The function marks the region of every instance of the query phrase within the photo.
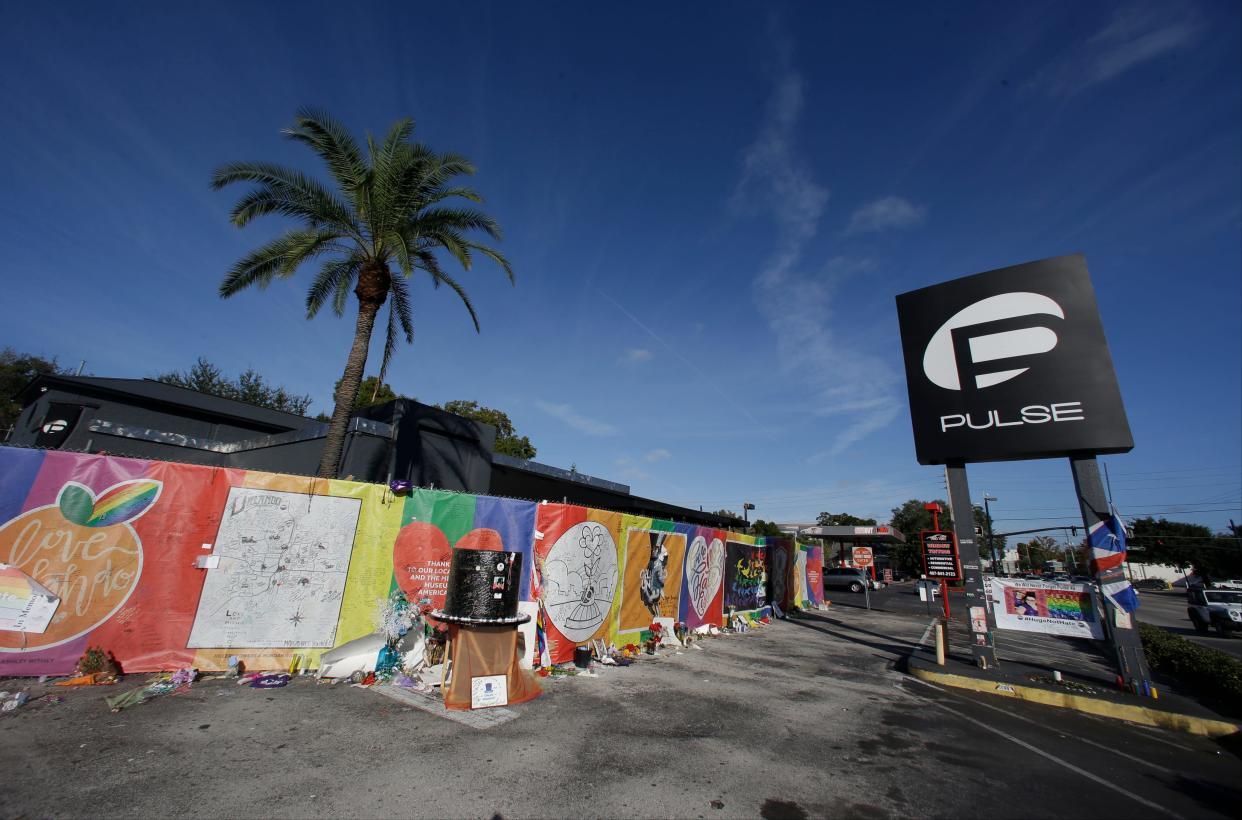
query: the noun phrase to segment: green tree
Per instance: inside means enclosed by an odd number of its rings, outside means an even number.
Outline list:
[[[533,459],[538,452],[527,436],[518,436],[512,421],[505,412],[480,405],[477,401],[453,400],[437,406],[444,410],[453,414],[491,425],[497,429],[494,451],[516,458],[525,459]]]
[[[1148,517],[1134,520],[1131,525],[1132,535],[1127,544],[1130,560],[1172,565],[1181,569],[1192,567],[1196,576],[1206,583],[1214,579],[1242,577],[1242,540],[1232,534],[1214,535],[1207,526]]]
[[[769,522],[762,519],[757,519],[750,527],[751,534],[758,536],[782,536],[783,534],[778,525],[774,522]]]
[[[727,526],[739,530],[745,529],[747,525],[744,519],[736,513],[727,509],[719,509],[712,514],[731,519]]]
[[[1065,561],[1065,548],[1052,536],[1041,535],[1033,537],[1030,541],[1018,544],[1017,548],[1020,568],[1024,571],[1031,572],[1042,572],[1046,561]]]
[[[817,522],[819,526],[873,526],[878,523],[874,518],[860,518],[848,513],[836,513],[822,512],[818,515]]]
[[[385,382],[380,381],[379,376],[371,375],[361,380],[356,400],[354,406],[355,410],[360,408],[383,404],[396,399],[404,397],[398,394]],[[338,379],[334,387],[334,395],[340,390],[343,379]]]
[[[59,366],[55,359],[48,359],[7,348],[0,350],[0,436],[7,438],[8,432],[16,421],[23,407],[16,399],[16,395],[35,377],[42,374],[56,374],[68,372]]]
[[[934,522],[932,513],[923,507],[927,502],[917,499],[911,499],[891,510],[890,525],[894,530],[902,533],[906,543],[894,547],[889,553],[896,564],[911,572],[922,572],[922,553],[920,533],[925,530],[932,530]],[[944,510],[939,516],[940,530],[952,530],[952,519],[946,501],[936,500]]]
[[[194,365],[187,371],[172,371],[156,376],[158,381],[183,387],[213,395],[286,412],[304,415],[312,402],[310,395],[295,395],[282,386],[269,385],[256,370],[249,368],[234,379],[225,376],[219,367],[203,357],[199,357]]]
[[[501,233],[494,219],[477,209],[454,205],[454,201],[482,202],[479,193],[455,183],[458,177],[476,172],[467,158],[451,153],[440,154],[412,140],[414,125],[409,118],[396,122],[379,143],[368,133],[364,150],[346,128],[324,112],[303,109],[285,135],[311,149],[326,164],[333,180],[333,189],[296,170],[265,162],[240,162],[223,166],[213,174],[212,187],[218,189],[239,182],[256,186],[235,203],[230,221],[240,229],[259,216],[276,213],[302,223],[240,259],[225,276],[218,291],[225,299],[253,286],[264,288],[277,277],[291,277],[304,263],[323,258],[306,296],[307,317],[312,319],[326,303],[338,317],[344,314],[352,291],[358,306],[353,340],[344,368],[318,473],[322,477],[336,477],[350,415],[356,404],[376,318],[386,301],[389,305],[386,338],[378,379],[382,382],[399,339],[413,343],[412,297],[407,283],[417,269],[427,274],[435,287],[446,286],[460,298],[478,332],[479,320],[464,288],[442,268],[439,253],[446,253],[469,271],[475,252],[498,263],[512,283],[513,275],[508,261],[497,251],[468,237],[478,230],[497,240]]]
[[[904,535],[908,542],[919,543],[920,532],[934,529],[934,518],[931,512],[925,509],[925,500],[912,499],[891,510],[890,526]],[[952,530],[952,520],[947,503],[941,500],[935,502],[945,510],[939,516],[940,530]]]

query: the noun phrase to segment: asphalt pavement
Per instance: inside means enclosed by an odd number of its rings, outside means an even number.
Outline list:
[[[531,817],[865,817],[1230,817],[1242,803],[1242,760],[1214,741],[979,694],[961,693],[914,681],[900,671],[903,658],[929,634],[926,616],[835,606],[831,612],[813,614],[625,668],[606,668],[598,678],[549,679],[544,697],[515,708],[517,719],[486,729],[470,728],[349,685],[328,686],[300,677],[283,690],[253,690],[225,681],[201,682],[185,695],[168,695],[117,714],[107,712],[100,689],[59,690],[27,681],[33,694],[64,695],[64,703],[37,700],[0,719],[0,816]],[[143,683],[137,676],[109,689],[125,690]]]

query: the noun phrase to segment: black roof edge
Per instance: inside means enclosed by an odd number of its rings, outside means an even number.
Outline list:
[[[100,384],[98,380],[119,381],[126,381],[158,384],[162,387],[177,389],[196,396],[206,396],[215,401],[231,403],[243,407],[249,407],[303,421],[315,421],[312,417],[275,409],[227,398],[148,378],[134,379],[114,377],[72,376],[45,373],[37,375],[14,396],[22,401],[23,408],[33,401],[28,396],[36,386],[43,382],[50,382],[64,386],[87,388],[118,397],[134,397],[135,393],[129,392],[104,384]],[[190,408],[198,412],[251,423],[264,423],[256,418],[225,412],[214,412],[189,402],[182,404],[165,400],[161,403]]]

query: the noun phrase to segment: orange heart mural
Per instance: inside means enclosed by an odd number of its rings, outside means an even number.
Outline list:
[[[129,597],[138,583],[143,561],[142,542],[130,523],[146,512],[158,500],[163,483],[143,478],[115,484],[96,496],[88,487],[70,480],[59,490],[56,503],[27,511],[0,526],[0,563],[10,564],[30,576],[62,600],[46,631],[42,633],[0,633],[0,649],[39,649],[60,645],[87,633],[111,617]]]

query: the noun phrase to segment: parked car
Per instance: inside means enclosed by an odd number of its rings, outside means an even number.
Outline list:
[[[1242,591],[1193,587],[1188,592],[1188,615],[1197,632],[1205,634],[1211,626],[1219,636],[1223,637],[1236,630],[1242,630]]]
[[[880,589],[884,586],[883,582],[872,581],[867,573],[863,570],[850,568],[831,568],[823,570],[823,582],[825,590],[832,589],[846,589],[852,592],[863,592],[865,588]]]
[[[1166,580],[1157,578],[1145,578],[1133,582],[1134,588],[1140,590],[1152,590],[1161,591],[1170,589],[1171,585]]]

